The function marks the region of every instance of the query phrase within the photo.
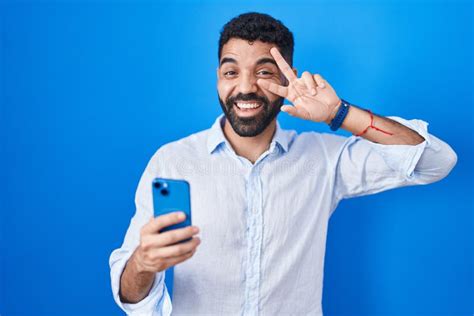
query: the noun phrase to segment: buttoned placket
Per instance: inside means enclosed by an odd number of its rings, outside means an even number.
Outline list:
[[[234,151],[227,146],[227,152],[235,157],[242,165],[245,169],[246,175],[246,199],[247,201],[245,213],[246,217],[246,239],[247,245],[244,270],[244,281],[245,285],[244,304],[242,311],[242,315],[247,316],[259,315],[259,297],[261,269],[261,256],[263,236],[263,203],[262,184],[260,174],[264,165],[268,160],[268,156],[276,153],[277,149],[275,142],[272,142],[269,149],[260,156],[254,164],[245,158],[236,155]]]

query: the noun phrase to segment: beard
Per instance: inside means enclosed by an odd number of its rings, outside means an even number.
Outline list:
[[[227,119],[230,123],[234,131],[241,137],[253,137],[262,133],[278,114],[285,98],[280,97],[271,103],[266,96],[260,96],[254,93],[244,94],[240,93],[235,96],[229,96],[225,102],[218,96],[221,107]],[[251,117],[239,117],[235,111],[234,104],[238,101],[255,101],[261,103],[262,109],[255,115]]]

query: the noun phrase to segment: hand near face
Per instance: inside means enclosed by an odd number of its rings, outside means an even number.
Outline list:
[[[270,51],[283,75],[288,79],[288,86],[279,85],[269,80],[263,79],[258,79],[257,84],[262,88],[267,90],[272,93],[283,97],[293,103],[293,106],[283,105],[281,110],[291,115],[299,118],[316,122],[328,122],[335,114],[335,109],[341,102],[331,85],[318,74],[313,75],[307,71],[303,72],[301,78],[297,77],[290,66],[284,59],[276,47],[272,47]]]

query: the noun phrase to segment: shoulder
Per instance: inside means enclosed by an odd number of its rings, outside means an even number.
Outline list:
[[[206,147],[208,136],[210,129],[206,129],[189,135],[180,139],[167,143],[159,147],[156,151],[154,156],[161,158],[186,157],[191,157],[199,155],[199,156],[206,152]]]
[[[167,155],[176,155],[197,154],[202,151],[205,151],[206,147],[206,144],[209,132],[209,128],[192,134],[177,140],[167,143],[163,145],[157,150],[157,154],[166,156]]]
[[[171,171],[193,160],[201,160],[207,153],[207,147],[206,147],[209,129],[207,129],[189,135],[180,139],[167,143],[159,147],[148,162],[148,168],[155,172]]]

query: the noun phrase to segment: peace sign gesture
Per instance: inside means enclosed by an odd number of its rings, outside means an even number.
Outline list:
[[[332,87],[318,74],[313,75],[307,71],[303,72],[301,78],[297,77],[290,66],[284,59],[277,48],[273,47],[270,51],[283,75],[288,79],[288,86],[282,86],[268,80],[262,79],[258,79],[257,84],[261,87],[292,102],[294,106],[282,105],[281,110],[293,116],[312,121],[319,122],[326,121],[328,124],[330,119],[335,115],[335,110],[341,101]]]

